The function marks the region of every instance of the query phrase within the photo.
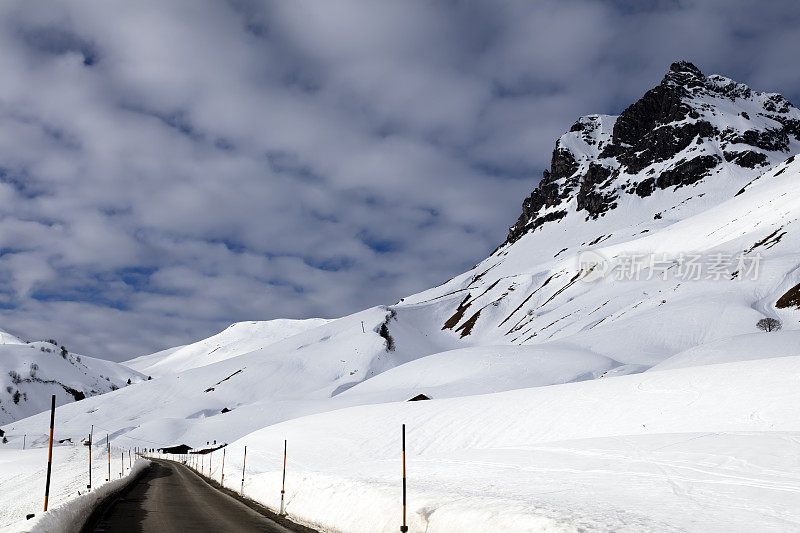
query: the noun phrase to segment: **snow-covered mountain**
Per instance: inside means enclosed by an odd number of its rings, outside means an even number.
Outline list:
[[[661,83],[617,116],[583,116],[557,141],[549,171],[523,205],[523,212],[502,245],[472,269],[430,290],[335,320],[241,322],[204,341],[134,359],[125,364],[154,379],[60,408],[58,434],[80,437],[92,423],[108,433],[119,448],[241,441],[302,426],[313,447],[359,441],[352,435],[378,433],[389,443],[383,420],[400,421],[400,413],[419,422],[432,449],[455,438],[467,447],[479,442],[458,464],[494,460],[483,452],[492,447],[520,446],[503,459],[517,465],[533,429],[518,429],[513,419],[504,419],[492,435],[484,436],[485,419],[510,406],[527,413],[521,399],[530,398],[567,417],[561,403],[568,397],[582,417],[563,421],[564,426],[614,419],[621,434],[602,421],[583,432],[537,432],[537,441],[622,435],[659,426],[663,432],[790,430],[784,410],[765,422],[756,411],[744,413],[748,403],[768,409],[778,400],[761,396],[765,384],[796,368],[800,349],[800,160],[800,111],[778,94],[761,94],[721,76],[704,76],[693,64],[674,63]],[[747,384],[739,372],[758,374],[761,385],[747,389],[754,401],[728,405],[718,417],[703,413],[691,418],[697,389],[711,406],[717,389],[734,379]],[[46,429],[44,414],[3,426],[15,447],[18,436]],[[352,406],[404,401],[421,393],[435,399],[490,395],[413,408],[402,404],[357,409]],[[766,334],[755,326],[765,316],[782,321],[783,330]],[[665,387],[679,387],[682,408],[677,416],[666,404],[673,393]],[[316,435],[307,421],[278,423],[317,413],[312,423],[335,436]],[[648,417],[628,411],[625,402],[644,402]],[[742,361],[790,356],[786,363],[750,364]],[[693,370],[687,367],[727,363],[723,370]],[[788,397],[790,377],[782,376],[781,394]],[[566,384],[515,394],[502,391]],[[672,438],[648,441],[657,451]],[[626,390],[624,402],[614,403],[619,387]],[[549,424],[556,420],[545,413],[535,420]],[[419,512],[427,518],[434,512],[421,504]],[[702,462],[706,450],[698,444],[697,461]],[[645,520],[643,529],[664,529]],[[440,456],[433,468],[448,469]],[[385,446],[374,461],[384,464]],[[720,436],[720,450],[732,444]],[[486,482],[494,488],[501,475]],[[630,471],[620,458],[619,471]],[[703,386],[688,384],[696,376]],[[774,500],[766,491],[759,498]]]
[[[143,375],[117,363],[71,353],[53,340],[40,342],[25,342],[10,334],[0,330],[0,424],[5,424],[49,409],[52,394],[56,395],[58,406],[108,392],[142,380]]]
[[[781,318],[784,331],[768,334],[783,347],[778,355],[795,355],[791,348],[800,337],[797,291],[800,280],[800,162],[791,155],[800,149],[800,112],[779,95],[759,93],[721,76],[703,76],[693,64],[674,63],[662,82],[618,116],[583,116],[556,144],[551,168],[523,206],[523,213],[504,244],[473,269],[437,287],[403,299],[393,305],[373,308],[337,320],[277,321],[236,324],[207,340],[128,361],[127,366],[158,379],[104,397],[101,403],[112,406],[106,424],[129,428],[118,436],[172,442],[235,438],[253,429],[298,416],[362,403],[403,400],[421,392],[434,398],[483,393],[642,372],[675,358],[683,366],[777,355],[755,325],[761,317]],[[99,414],[84,408],[65,412],[63,420],[82,432]],[[713,346],[750,346],[746,354],[734,350],[713,350]]]
[[[610,358],[619,371],[642,370],[691,347],[755,331],[755,322],[764,315],[784,318],[784,329],[796,329],[799,315],[788,293],[799,281],[797,163],[792,155],[800,149],[800,112],[778,94],[760,94],[721,76],[703,76],[693,64],[674,63],[662,83],[618,116],[584,116],[557,142],[550,171],[523,205],[523,213],[502,246],[473,269],[436,288],[402,300],[401,308],[427,307],[441,316],[439,323],[467,343],[531,345],[567,343],[578,351]]]

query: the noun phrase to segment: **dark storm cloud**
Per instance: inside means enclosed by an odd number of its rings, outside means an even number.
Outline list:
[[[800,45],[800,6],[795,2],[604,2],[548,1],[529,2],[211,1],[188,0],[168,2],[3,2],[0,16],[0,327],[27,337],[56,337],[72,349],[119,359],[205,336],[236,320],[341,315],[428,288],[473,265],[499,244],[548,160],[555,140],[582,113],[616,113],[660,80],[672,60],[681,59],[796,100],[800,94],[800,69],[793,55]]]

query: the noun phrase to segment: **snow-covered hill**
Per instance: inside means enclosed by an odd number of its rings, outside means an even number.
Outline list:
[[[204,341],[134,359],[126,364],[155,379],[59,408],[57,435],[79,438],[93,423],[120,448],[217,442],[264,443],[297,427],[317,445],[368,441],[364,431],[385,419],[425,426],[424,446],[455,454],[437,444],[465,445],[458,464],[467,464],[483,499],[489,491],[508,502],[515,481],[491,474],[482,479],[478,465],[496,460],[478,450],[485,446],[516,448],[491,467],[499,473],[512,463],[536,473],[543,466],[525,455],[532,434],[525,423],[558,425],[559,430],[535,432],[537,443],[619,437],[633,433],[679,433],[684,435],[612,444],[595,440],[563,458],[553,451],[554,469],[600,469],[596,459],[583,461],[588,450],[605,449],[621,462],[607,470],[612,478],[646,454],[702,431],[781,431],[787,443],[796,437],[791,415],[762,418],[764,410],[781,408],[768,383],[796,383],[800,328],[800,157],[800,112],[779,95],[758,93],[720,76],[705,76],[690,63],[674,63],[662,82],[618,116],[584,116],[557,142],[550,170],[528,199],[506,242],[474,268],[437,287],[339,319],[240,323]],[[784,503],[800,492],[797,476],[765,482],[750,470],[720,473],[721,478],[750,478],[765,503],[777,494],[775,513],[789,513]],[[708,446],[756,461],[753,447],[774,442],[760,433],[751,439],[718,434]],[[45,434],[48,419],[43,414],[5,425],[10,447],[18,448],[21,435]],[[748,388],[748,402],[730,402],[716,420],[713,399],[735,396],[748,380],[737,371],[759,376],[759,386]],[[663,529],[667,515],[653,506],[633,529]],[[300,498],[319,498],[325,486],[325,460],[306,479],[319,485]],[[421,393],[437,400],[418,408],[402,404],[357,408],[353,406],[403,401]],[[350,493],[362,493],[370,483],[382,488],[388,481],[365,474],[351,481]],[[517,412],[491,432],[493,440],[484,442],[481,436],[494,412]],[[563,524],[561,511],[580,507],[567,500],[555,503],[543,525]],[[765,316],[782,320],[782,332],[760,332],[755,324]],[[687,460],[689,472],[705,468],[702,441]],[[325,441],[311,426],[352,432]],[[522,424],[526,402],[545,413]],[[704,485],[709,501],[722,490],[711,477]],[[382,433],[376,461],[383,461],[390,438]],[[652,467],[662,472],[679,467],[655,457]],[[428,521],[435,506],[419,503],[416,511]],[[643,395],[653,400],[624,408],[615,398],[641,402]],[[708,532],[708,521],[680,525]],[[589,499],[600,485],[584,480]],[[685,492],[683,482],[669,483],[676,495]],[[568,475],[556,490],[573,491]],[[718,508],[713,516],[724,516],[734,503]],[[441,422],[438,436],[428,422],[432,418]],[[700,366],[727,362],[723,371]],[[787,523],[798,526],[800,518],[786,514]],[[692,404],[700,387],[705,401]],[[609,529],[625,524],[609,517]],[[313,419],[277,424],[311,414]],[[755,510],[737,516],[745,520],[759,513]],[[658,475],[649,469],[642,479]]]
[[[222,332],[208,338],[189,345],[172,348],[126,361],[125,365],[146,375],[157,376],[195,368],[254,351],[312,328],[325,324],[329,320],[321,319],[291,320],[287,319],[278,319],[269,321],[258,321],[234,323]]]
[[[50,409],[51,394],[56,394],[57,406],[108,392],[142,380],[142,375],[122,365],[104,360],[71,353],[53,341],[27,343],[7,333],[0,331],[0,406],[0,425]]]

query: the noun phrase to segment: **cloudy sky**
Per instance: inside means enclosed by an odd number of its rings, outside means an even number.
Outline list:
[[[235,321],[283,317],[338,316],[397,299],[436,284],[474,265],[500,243],[548,162],[555,140],[582,113],[617,113],[660,80],[673,60],[688,59],[708,73],[715,72],[800,101],[800,3],[794,1],[616,2],[564,1],[258,1],[230,0],[44,1],[6,0],[0,4],[0,327],[28,339],[54,337],[75,351],[118,360],[205,337]]]

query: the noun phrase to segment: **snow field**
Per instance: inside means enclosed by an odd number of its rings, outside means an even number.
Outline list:
[[[407,424],[409,522],[411,531],[660,531],[786,531],[800,528],[800,420],[796,415],[800,392],[800,356],[641,374],[477,396],[422,402],[360,406],[288,421],[254,432],[227,447],[225,486],[240,489],[243,445],[248,447],[245,493],[275,509],[279,508],[283,439],[288,439],[287,512],[299,521],[330,531],[362,532],[395,531],[400,523],[400,425]],[[221,454],[215,453],[212,475],[219,481]]]

